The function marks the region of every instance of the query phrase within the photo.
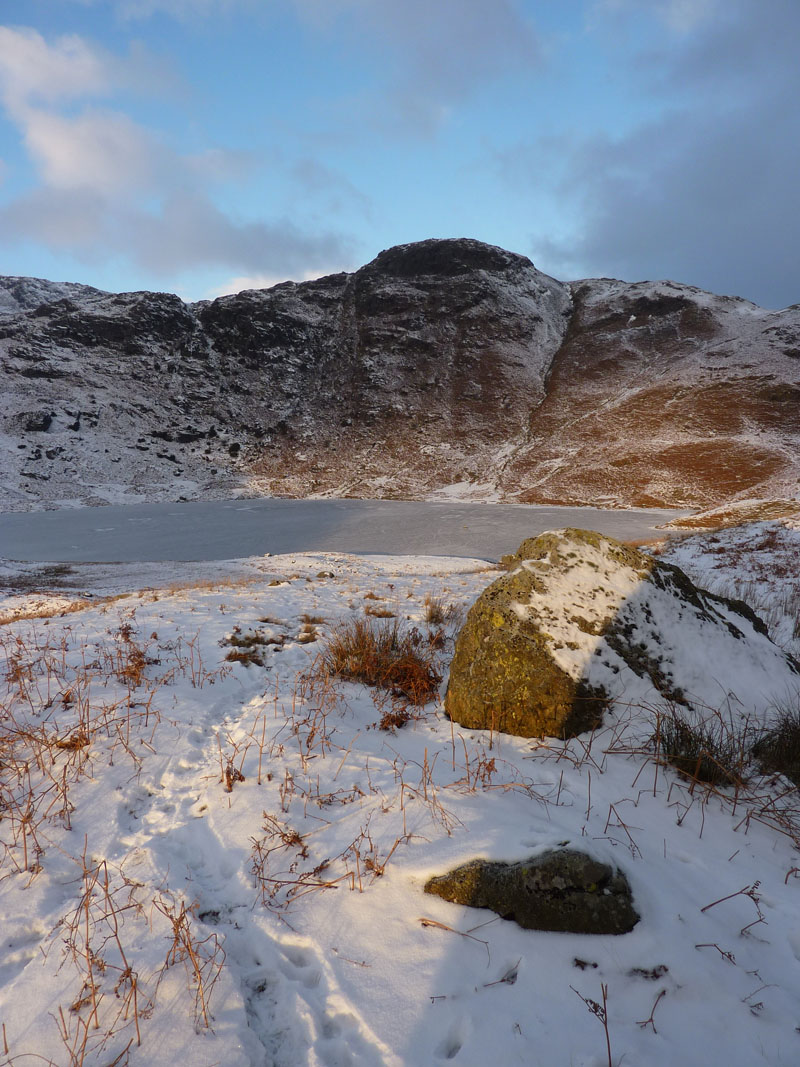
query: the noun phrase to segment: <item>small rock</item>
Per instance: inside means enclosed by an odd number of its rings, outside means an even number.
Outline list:
[[[640,918],[634,907],[630,887],[625,875],[577,850],[559,848],[512,864],[476,859],[445,874],[431,878],[425,885],[425,892],[439,896],[448,901],[472,907],[487,908],[527,929],[590,934],[621,934],[631,931]]]
[[[53,417],[51,412],[42,409],[38,411],[26,413],[24,417],[24,421],[23,426],[25,431],[32,432],[46,432],[49,428],[52,422]]]

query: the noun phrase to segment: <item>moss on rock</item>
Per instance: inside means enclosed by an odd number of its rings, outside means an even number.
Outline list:
[[[598,726],[611,699],[641,702],[711,706],[719,685],[711,676],[702,651],[705,644],[730,662],[750,663],[772,685],[774,678],[796,678],[799,664],[768,641],[765,625],[746,605],[698,588],[683,571],[595,531],[563,529],[525,540],[516,553],[503,558],[508,572],[487,589],[474,604],[457,639],[444,704],[452,720],[468,728],[505,732],[526,737],[554,736],[566,738]],[[752,672],[742,670],[739,679],[752,688]]]
[[[527,929],[590,934],[622,934],[630,931],[639,921],[628,882],[623,874],[577,850],[559,848],[515,863],[492,862],[476,859],[445,874],[431,878],[425,885],[425,892],[437,895],[448,901],[472,907],[487,908]]]
[[[558,665],[552,655],[553,639],[540,620],[518,607],[529,602],[532,594],[547,591],[541,575],[560,565],[570,565],[570,556],[578,558],[572,546],[586,544],[596,546],[609,540],[594,532],[569,529],[526,539],[516,554],[503,558],[512,571],[492,584],[475,602],[457,639],[445,701],[446,710],[452,719],[467,728],[495,730],[525,737],[557,736],[570,737],[599,726],[609,701],[602,687],[588,685],[584,679],[576,679]],[[623,545],[612,542],[623,563],[640,566],[646,558]]]

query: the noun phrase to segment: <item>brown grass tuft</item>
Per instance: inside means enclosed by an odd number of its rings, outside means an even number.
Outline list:
[[[769,773],[780,773],[792,782],[796,787],[800,787],[800,705],[796,704],[778,706],[775,724],[753,745],[753,753],[762,770]]]
[[[702,718],[688,709],[674,706],[665,714],[659,715],[654,740],[658,754],[691,781],[719,786],[741,785],[744,780],[744,771],[750,748],[750,724],[744,723],[739,729],[718,713]]]
[[[336,628],[329,637],[321,655],[321,669],[341,677],[391,691],[416,706],[421,706],[438,697],[438,686],[442,678],[435,668],[432,650],[417,629],[403,634],[397,622],[378,624],[364,618],[357,618]]]
[[[448,624],[455,626],[460,624],[463,614],[463,610],[459,605],[447,601],[442,597],[438,597],[426,594],[423,605],[424,611],[424,621],[430,625],[443,626]]]

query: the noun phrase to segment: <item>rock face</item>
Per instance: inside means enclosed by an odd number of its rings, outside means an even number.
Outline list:
[[[500,479],[502,490],[528,502],[625,502],[633,506],[706,506],[736,499],[797,496],[799,469],[780,458],[785,447],[796,448],[800,421],[800,306],[770,312],[739,298],[716,296],[677,282],[624,282],[607,279],[593,279],[572,283],[573,310],[567,335],[552,364],[545,402],[532,413],[528,440],[511,458]]]
[[[168,294],[108,294],[90,288],[15,278],[0,279],[0,366],[1,382],[0,441],[7,509],[53,499],[74,498],[90,503],[142,494],[150,497],[226,493],[245,482],[255,491],[300,495],[322,490],[361,496],[423,495],[468,469],[477,480],[502,462],[508,442],[524,440],[531,408],[542,401],[551,361],[564,336],[572,304],[568,288],[536,270],[527,258],[471,240],[424,241],[388,250],[358,271],[189,305]],[[20,430],[39,409],[53,413],[47,429]],[[54,459],[36,456],[41,441],[24,435],[47,432],[47,446],[61,446]]]
[[[274,494],[515,500],[565,503],[703,505],[756,496],[794,496],[800,481],[800,306],[777,312],[673,283],[627,283],[598,279],[565,285],[537,271],[528,258],[469,239],[425,241],[389,249],[358,271],[190,304],[159,293],[108,294],[83,285],[0,277],[0,459],[4,472],[0,507],[25,508],[67,498],[93,504],[105,500],[229,494],[236,487]],[[47,412],[48,425],[30,415]]]
[[[596,532],[566,529],[526,540],[515,555],[504,559],[510,571],[485,590],[472,607],[456,642],[445,701],[449,716],[464,727],[500,731],[527,737],[550,736],[569,737],[598,725],[609,704],[653,707],[678,704],[708,711],[721,708],[734,715],[763,714],[775,698],[798,687],[799,664],[770,641],[763,624],[746,605],[697,589],[682,571]]]
[[[425,885],[425,891],[454,903],[491,910],[526,929],[589,934],[623,934],[633,929],[640,918],[634,908],[630,886],[623,874],[579,851],[559,848],[515,863],[505,863],[474,860],[443,875],[431,878]]]

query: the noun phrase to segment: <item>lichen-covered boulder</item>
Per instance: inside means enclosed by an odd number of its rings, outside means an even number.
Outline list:
[[[557,849],[514,863],[493,862],[476,859],[445,874],[431,878],[425,885],[425,892],[437,895],[450,902],[481,908],[487,908],[527,929],[592,934],[622,934],[630,931],[639,921],[628,882],[623,874],[577,850]]]
[[[764,624],[745,604],[698,589],[682,571],[594,531],[564,529],[526,540],[515,554],[504,559],[509,572],[487,588],[472,607],[456,642],[445,701],[449,717],[466,728],[500,731],[527,737],[569,737],[599,725],[610,702],[650,708],[675,703],[706,710],[724,707],[740,715],[763,714],[775,698],[798,688],[800,666],[769,640]]]

